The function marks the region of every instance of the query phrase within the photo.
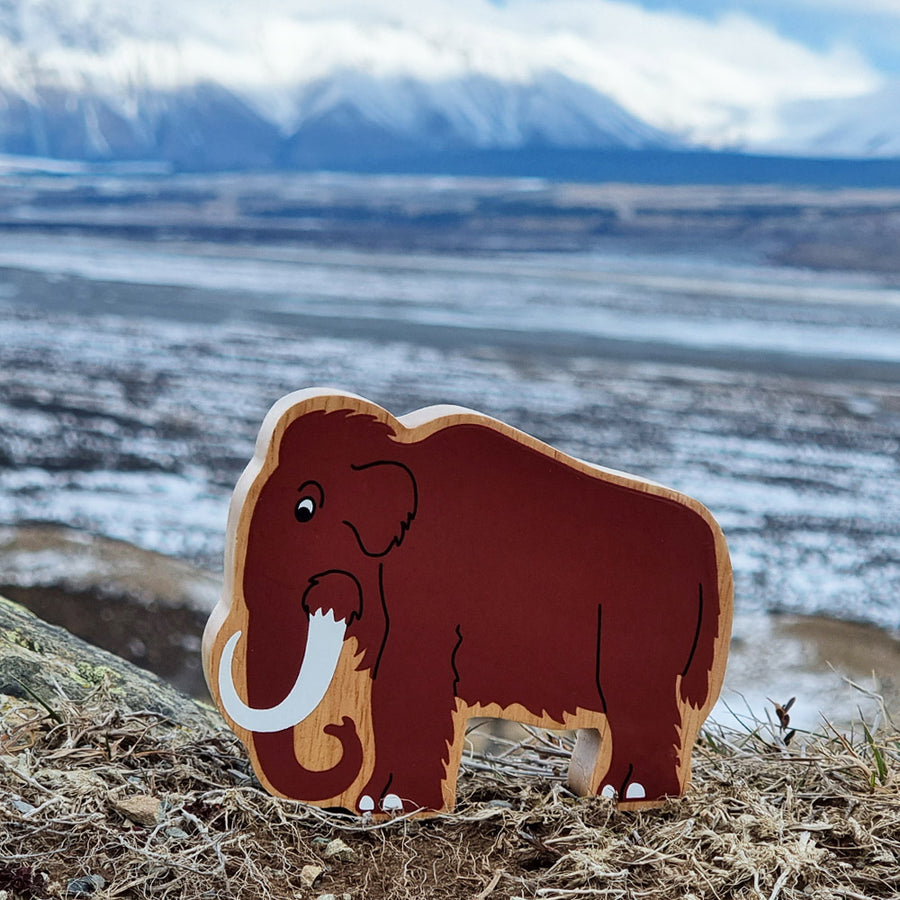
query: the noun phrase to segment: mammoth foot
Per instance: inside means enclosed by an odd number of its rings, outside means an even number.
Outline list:
[[[613,745],[607,771],[601,776],[599,795],[622,804],[642,802],[660,804],[668,797],[680,796],[682,792],[680,765],[682,750],[678,741],[679,735],[674,724],[678,721],[678,711],[674,710],[671,716],[643,723],[638,730],[634,724],[617,729],[617,724],[624,716],[608,721],[609,735]]]
[[[611,766],[601,782],[602,786],[598,793],[603,797],[621,803],[636,801],[661,801],[670,796],[678,796],[682,793],[678,778],[678,771],[671,765],[671,761],[664,761],[662,765],[657,761],[642,760],[628,765]]]
[[[638,782],[632,781],[627,786],[625,790],[623,799],[628,800],[637,800],[646,798],[646,791],[642,784]],[[600,796],[613,800],[617,799],[619,793],[614,786],[610,784],[606,784],[600,792]]]
[[[395,794],[389,793],[381,800],[381,810],[385,812],[398,812],[403,810],[403,802],[399,796]],[[373,798],[368,795],[363,795],[359,800],[358,805],[361,812],[366,813],[374,812],[376,804]]]
[[[361,814],[377,814],[382,813],[391,814],[424,810],[440,810],[444,807],[442,783],[439,779],[426,785],[411,783],[409,779],[390,778],[384,780],[378,779],[371,781],[362,791],[356,805]]]

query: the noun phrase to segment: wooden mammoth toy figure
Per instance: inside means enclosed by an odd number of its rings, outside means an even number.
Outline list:
[[[575,791],[613,797],[623,806],[656,805],[688,786],[692,743],[720,691],[731,627],[732,580],[725,539],[709,512],[696,501],[656,484],[574,459],[494,419],[457,407],[432,407],[398,418],[355,395],[308,389],[289,395],[274,405],[262,427],[255,456],[237,485],[229,516],[224,597],[209,620],[204,639],[204,667],[213,697],[247,747],[260,781],[275,795],[367,813],[446,810],[453,806],[466,723],[471,716],[497,716],[548,728],[579,729],[568,779]]]

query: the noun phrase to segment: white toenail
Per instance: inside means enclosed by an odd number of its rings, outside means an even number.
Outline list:
[[[363,795],[359,800],[359,809],[363,812],[369,812],[375,810],[375,804],[373,798],[367,795]]]
[[[610,799],[615,799],[617,793],[613,786],[608,784],[603,787],[600,795],[605,798]]]
[[[633,782],[628,785],[626,792],[625,799],[642,799],[646,797],[646,793],[644,787],[639,783]]]
[[[384,811],[403,810],[403,803],[399,796],[393,793],[385,795],[382,801],[382,808]]]

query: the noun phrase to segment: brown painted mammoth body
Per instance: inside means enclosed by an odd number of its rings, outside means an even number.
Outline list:
[[[692,743],[721,686],[731,622],[731,572],[723,536],[708,512],[698,503],[663,487],[576,461],[499,422],[459,408],[436,407],[398,419],[357,396],[306,390],[282,399],[263,425],[256,456],[236,489],[230,518],[225,597],[208,624],[204,645],[205,670],[214,696],[247,745],[260,779],[277,795],[364,811],[451,807],[467,717],[494,714],[549,727],[580,729],[569,780],[581,792],[600,792],[637,805],[681,793],[687,784]]]

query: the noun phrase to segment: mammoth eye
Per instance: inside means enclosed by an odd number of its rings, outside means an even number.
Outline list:
[[[304,497],[296,504],[294,513],[297,520],[302,523],[310,522],[316,510],[316,502],[310,497]]]

